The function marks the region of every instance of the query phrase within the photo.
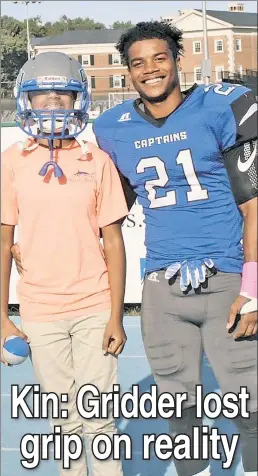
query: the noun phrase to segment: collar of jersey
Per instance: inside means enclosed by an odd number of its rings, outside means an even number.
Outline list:
[[[74,139],[68,147],[63,147],[63,141],[66,139],[60,140],[61,143],[60,146],[54,147],[52,148],[55,150],[70,150],[79,147],[78,143],[77,143]],[[39,146],[44,148],[49,149],[49,146],[41,143],[40,142]]]
[[[195,83],[191,88],[185,91],[183,91],[183,100],[174,111],[173,111],[167,116],[158,119],[153,117],[152,115],[144,105],[141,99],[142,98],[137,98],[133,103],[135,111],[142,117],[153,125],[157,127],[162,127],[170,116],[181,107],[193,92],[193,91],[199,86]]]

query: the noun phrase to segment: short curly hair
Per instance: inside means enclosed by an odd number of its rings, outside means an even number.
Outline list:
[[[129,66],[129,62],[128,51],[132,44],[138,41],[149,39],[160,39],[168,42],[169,47],[172,52],[175,59],[184,53],[183,42],[183,35],[182,31],[173,26],[169,25],[167,22],[161,21],[151,21],[149,22],[141,22],[132,27],[122,34],[119,40],[116,45],[116,47],[120,54],[121,55],[123,64]]]

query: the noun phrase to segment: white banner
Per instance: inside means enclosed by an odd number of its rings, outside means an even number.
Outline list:
[[[142,283],[142,279],[144,274],[145,262],[145,256],[146,252],[144,244],[145,229],[144,218],[142,211],[142,207],[136,203],[132,208],[124,223],[122,228],[126,251],[127,261],[127,274],[126,285],[125,302],[126,304],[133,303],[141,303]],[[2,152],[11,145],[19,140],[23,135],[19,128],[13,127],[2,127],[1,132]],[[12,269],[10,286],[9,301],[10,304],[17,304],[16,286],[19,276],[13,263]],[[94,141],[94,137],[92,131],[92,125],[89,124],[84,134],[85,138],[90,141]],[[16,231],[15,236],[15,240],[18,241],[18,235]]]

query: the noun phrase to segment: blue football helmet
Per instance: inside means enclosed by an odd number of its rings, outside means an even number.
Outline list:
[[[42,53],[27,61],[21,69],[17,78],[15,89],[16,103],[17,112],[16,117],[17,124],[25,133],[31,137],[51,140],[58,139],[67,139],[78,136],[85,128],[88,120],[89,92],[87,77],[80,63],[71,57],[61,52],[48,52]],[[43,92],[54,90],[61,94],[69,91],[73,93],[74,97],[73,109],[69,110],[60,109],[33,109],[30,100],[30,93],[35,92]]]

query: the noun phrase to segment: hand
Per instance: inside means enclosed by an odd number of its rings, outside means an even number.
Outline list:
[[[115,320],[111,317],[106,326],[103,339],[103,349],[106,353],[110,353],[115,355],[119,355],[122,352],[127,339],[122,323]]]
[[[181,263],[175,263],[168,267],[165,274],[165,278],[169,280],[170,279],[175,276],[177,272],[181,269],[180,288],[183,292],[187,290],[189,285],[191,284],[192,288],[195,289],[199,287],[201,283],[205,282],[207,275],[207,268],[211,269],[214,268],[214,262],[210,259],[206,258],[202,260],[193,260],[189,261],[185,260]]]
[[[6,338],[15,335],[25,340],[29,343],[29,340],[27,336],[15,326],[15,324],[8,318],[4,318],[2,319],[1,328],[1,361],[7,366],[11,366],[4,358],[3,353],[3,349]]]
[[[20,275],[24,274],[23,273],[23,271],[27,271],[23,268],[21,260],[20,248],[18,242],[11,247],[11,253],[16,265],[17,270]]]
[[[257,334],[257,311],[252,312],[248,312],[242,315],[242,309],[246,303],[248,303],[251,301],[249,299],[243,296],[238,296],[230,308],[230,312],[227,325],[227,329],[230,330],[234,326],[236,319],[237,315],[241,314],[241,318],[236,330],[233,334],[233,339],[237,339],[241,337],[248,337]]]

